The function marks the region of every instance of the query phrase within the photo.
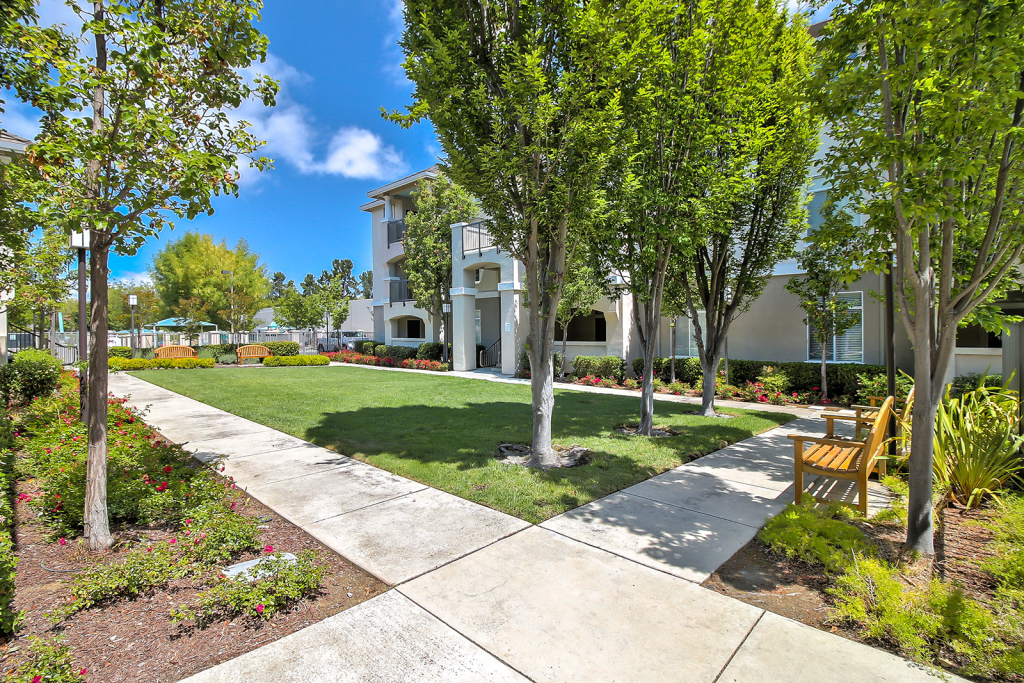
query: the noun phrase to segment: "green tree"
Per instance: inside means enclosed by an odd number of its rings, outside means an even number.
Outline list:
[[[442,320],[443,336],[447,345],[451,337],[443,307],[451,302],[450,290],[452,286],[452,236],[451,225],[467,221],[474,216],[476,209],[474,201],[470,194],[443,174],[439,174],[434,180],[420,180],[414,195],[416,211],[405,216],[405,237],[403,243],[406,259],[404,266],[408,276],[409,288],[419,307]]]
[[[323,321],[323,311],[313,303],[313,295],[302,295],[290,281],[284,293],[274,304],[274,321],[283,328],[290,329],[306,329],[315,327]]]
[[[799,304],[806,314],[805,323],[813,330],[815,339],[822,349],[821,368],[821,389],[823,397],[828,397],[827,366],[828,351],[833,339],[842,335],[860,320],[860,313],[851,310],[849,301],[839,296],[857,276],[849,257],[853,249],[847,244],[812,243],[799,254],[799,265],[804,274],[790,278],[785,288],[799,298]]]
[[[332,330],[339,330],[349,314],[349,301],[352,295],[353,281],[350,275],[346,276],[342,271],[334,274],[325,281],[321,282],[317,291],[309,296],[311,312],[319,312],[320,317],[315,326],[319,326],[326,319],[326,326],[328,333]],[[349,261],[349,274],[351,271],[351,262]]]
[[[359,298],[366,299],[373,299],[373,293],[372,289],[373,281],[373,275],[372,270],[367,270],[360,273],[358,277],[360,291],[359,292]]]
[[[1016,1],[910,3],[840,0],[820,41],[821,59],[812,90],[834,141],[822,165],[834,201],[844,201],[867,219],[847,223],[860,259],[869,269],[883,273],[888,267],[888,253],[895,252],[894,279],[897,307],[913,344],[915,389],[911,453],[907,547],[929,555],[933,552],[932,482],[935,417],[953,357],[957,327],[974,319],[995,331],[1007,322],[991,303],[1016,284],[1017,265],[1024,248],[1024,161],[1018,148],[1024,108],[1024,14]]]
[[[699,102],[690,115],[708,144],[694,149],[686,164],[689,174],[688,209],[683,212],[689,246],[669,267],[669,309],[684,306],[692,323],[703,374],[701,415],[714,416],[717,373],[731,323],[760,296],[776,264],[793,255],[798,236],[807,228],[804,192],[809,164],[817,143],[817,129],[803,98],[813,50],[803,15],[789,15],[784,2],[760,3],[750,0],[737,0],[705,10],[702,4],[693,11],[709,11],[704,29],[699,32],[704,51],[700,71]]]
[[[31,160],[48,178],[51,189],[40,206],[69,230],[91,229],[90,261],[91,305],[88,397],[89,436],[84,531],[92,551],[111,547],[106,501],[108,261],[110,251],[133,255],[142,243],[172,223],[173,217],[190,218],[213,211],[211,199],[215,194],[238,193],[236,166],[245,157],[260,170],[270,164],[266,158],[250,158],[259,145],[243,121],[230,119],[227,111],[253,98],[272,106],[277,84],[263,77],[249,78],[243,71],[266,56],[267,39],[252,25],[259,20],[260,0],[204,0],[171,4],[162,0],[70,0],[68,4],[82,17],[84,40],[74,42],[71,55],[53,54],[47,33],[27,23],[19,23],[30,62],[51,66],[41,70],[40,96],[26,86],[18,95],[29,96],[44,110],[43,129],[31,151]]]
[[[189,344],[191,344],[196,336],[203,331],[205,319],[209,304],[197,297],[190,297],[181,301],[173,310],[179,324],[183,329]]]
[[[331,270],[323,270],[319,278],[318,282],[321,287],[325,286],[329,283],[335,283],[333,286],[339,290],[340,294],[349,299],[354,298],[358,295],[359,285],[358,280],[353,274],[354,263],[348,259],[332,259]]]
[[[223,329],[245,330],[251,328],[253,315],[262,307],[272,289],[266,274],[266,267],[259,262],[260,255],[252,251],[245,240],[239,240],[234,249],[228,247],[226,241],[215,242],[213,236],[188,231],[178,240],[170,242],[154,256],[151,271],[154,284],[166,309],[171,311],[184,299],[197,297],[208,304],[210,320]]]
[[[74,282],[69,269],[73,256],[67,246],[67,237],[63,230],[55,227],[45,227],[35,231],[21,247],[11,252],[10,270],[0,277],[0,290],[13,288],[14,298],[6,304],[13,323],[33,328],[42,333],[49,327],[48,320],[61,306],[62,302],[69,296]]]
[[[287,285],[286,275],[282,272],[278,271],[273,274],[270,283],[270,292],[267,297],[271,301],[275,301],[281,297],[284,293]]]
[[[404,5],[405,30],[400,43],[406,55],[404,69],[414,85],[413,102],[407,114],[391,113],[391,120],[408,125],[429,117],[446,156],[445,174],[479,200],[497,244],[525,265],[531,342],[527,345],[532,374],[533,433],[530,466],[550,467],[558,462],[551,440],[551,421],[554,404],[553,379],[554,330],[565,274],[579,245],[587,241],[595,213],[600,210],[603,187],[600,182],[612,148],[613,130],[620,118],[617,93],[609,79],[620,53],[617,35],[611,31],[604,3],[563,1],[507,3],[499,0],[407,0]]]
[[[129,329],[131,324],[131,308],[129,304],[129,296],[133,295],[137,296],[138,303],[135,309],[135,322],[137,331],[144,325],[156,322],[170,312],[165,310],[155,289],[152,284],[146,283],[142,284],[129,281],[115,281],[110,284],[108,292],[109,300],[109,323],[111,328],[119,330]]]

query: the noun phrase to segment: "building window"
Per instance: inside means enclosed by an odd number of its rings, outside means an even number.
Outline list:
[[[475,323],[476,345],[482,345],[482,331],[481,312],[478,308],[475,311]]]
[[[827,349],[827,361],[837,362],[864,363],[863,340],[863,292],[845,292],[838,294],[838,299],[849,301],[850,309],[856,316],[856,322],[843,334],[832,338]],[[808,360],[820,361],[822,357],[822,348],[815,337],[813,325],[808,324]]]
[[[958,328],[956,335],[956,348],[984,348],[997,349],[1002,348],[1002,338],[1000,334],[988,332],[980,324],[972,324]]]
[[[568,327],[568,342],[607,342],[607,323],[603,312],[597,311],[592,311],[588,316],[579,315],[571,320]],[[556,323],[555,337],[556,341],[562,341],[563,333],[561,325]]]
[[[808,206],[808,224],[809,222],[808,236],[818,229],[824,221],[821,211],[827,198],[827,190],[821,190],[812,194]]]

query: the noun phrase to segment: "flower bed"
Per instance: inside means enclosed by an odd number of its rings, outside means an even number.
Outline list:
[[[732,400],[775,405],[794,405],[829,404],[835,402],[848,404],[853,402],[853,397],[847,396],[835,400],[822,397],[820,391],[816,386],[813,391],[789,392],[774,390],[762,382],[752,382],[748,381],[745,386],[739,387],[719,382],[716,389],[716,397],[725,400]],[[606,388],[626,389],[639,392],[642,388],[641,380],[628,378],[620,383],[613,379],[600,377],[595,375],[588,375],[572,380],[574,384]],[[701,397],[703,393],[700,387],[694,388],[684,382],[668,383],[656,377],[653,381],[655,393]]]
[[[4,453],[16,455],[19,556],[29,561],[17,570],[18,587],[10,617],[23,619],[27,633],[46,637],[15,656],[16,680],[79,680],[80,671],[113,664],[103,675],[118,671],[119,680],[162,681],[211,666],[227,651],[240,655],[267,640],[250,638],[242,628],[211,640],[201,632],[213,621],[251,626],[274,619],[290,626],[273,632],[274,639],[308,625],[309,614],[290,609],[298,600],[314,601],[326,592],[335,597],[326,616],[380,591],[379,583],[353,569],[303,533],[241,493],[235,483],[154,432],[124,400],[111,398],[108,404],[108,508],[116,543],[112,550],[98,557],[87,552],[81,539],[87,448],[87,428],[77,420],[78,384],[69,372],[62,377],[56,393],[38,398],[13,416],[12,447]],[[265,557],[266,570],[252,583],[224,578],[223,567],[232,562]],[[355,600],[346,600],[341,587],[321,590],[323,574],[343,574],[346,585],[363,584],[367,590]],[[283,543],[267,537],[268,521],[274,524]],[[54,582],[53,571],[67,574],[67,584]],[[0,571],[0,600],[9,596]],[[57,622],[64,639],[49,639]],[[282,550],[298,555],[295,562],[283,560]],[[125,642],[134,640],[138,650],[126,652]],[[0,543],[0,569],[13,566],[5,561]],[[106,632],[114,637],[97,639],[94,634]]]

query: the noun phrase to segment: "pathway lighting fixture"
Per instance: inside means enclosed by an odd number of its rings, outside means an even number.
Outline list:
[[[234,326],[235,322],[234,309],[235,303],[233,285],[233,270],[221,270],[221,274],[227,274],[231,276],[230,285],[230,294],[231,298],[230,303],[230,313],[231,317],[230,324],[230,329],[232,337],[231,339],[231,343],[235,343],[234,335],[236,330]]]

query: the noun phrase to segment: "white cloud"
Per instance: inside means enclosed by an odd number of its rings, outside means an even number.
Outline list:
[[[253,135],[267,143],[259,153],[290,164],[304,174],[323,174],[362,179],[384,179],[404,172],[408,167],[395,147],[384,144],[380,137],[368,130],[349,126],[341,127],[331,138],[324,157],[319,159],[318,148],[324,138],[316,127],[314,116],[306,107],[296,101],[293,95],[294,89],[311,81],[310,77],[273,55],[268,55],[267,61],[250,69],[250,75],[263,74],[280,81],[276,107],[269,109],[258,103],[246,102],[233,116],[250,122]],[[258,174],[242,170],[242,183],[248,184],[247,175],[255,178]]]
[[[141,285],[152,285],[153,281],[151,275],[147,272],[124,272],[116,278],[119,282]]]

